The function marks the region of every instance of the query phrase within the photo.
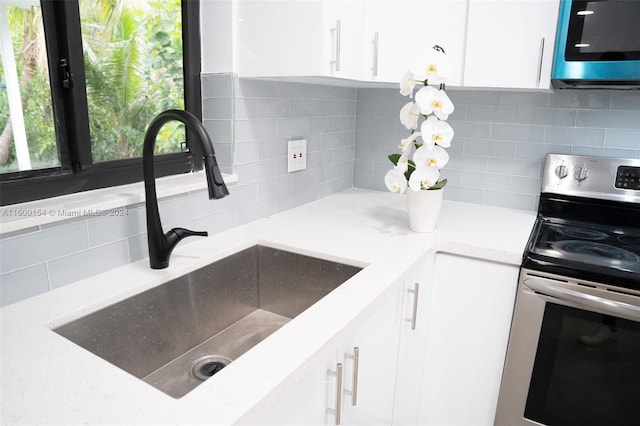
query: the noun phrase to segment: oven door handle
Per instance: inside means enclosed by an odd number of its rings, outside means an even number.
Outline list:
[[[556,298],[560,300],[570,301],[583,306],[599,309],[599,310],[615,316],[624,316],[633,318],[640,322],[640,306],[636,306],[628,303],[611,300],[596,296],[575,291],[557,286],[552,283],[537,279],[528,278],[523,281],[526,286],[538,293]]]

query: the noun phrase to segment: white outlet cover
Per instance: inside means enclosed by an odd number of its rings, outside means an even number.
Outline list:
[[[307,168],[307,139],[288,140],[288,172],[291,172],[303,170]]]

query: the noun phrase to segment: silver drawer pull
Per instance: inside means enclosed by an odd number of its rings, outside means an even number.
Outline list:
[[[538,70],[537,77],[537,86],[539,86],[541,82],[542,73],[542,69],[544,53],[545,38],[543,36],[540,41],[539,56]]]
[[[379,40],[379,33],[375,31],[372,45],[373,43],[373,52],[372,61],[373,63],[372,68],[372,73],[375,78],[378,74],[378,62]]]
[[[335,71],[340,71],[340,65],[341,33],[341,20],[337,20],[335,27],[330,29],[331,32],[335,32],[335,60],[330,61],[330,64],[335,65]]]
[[[350,391],[345,389],[344,394],[351,396],[351,405],[356,407],[357,401],[359,365],[359,347],[354,347],[353,351],[353,355],[345,353],[345,359],[352,359],[354,364],[353,366],[352,381],[352,390]]]
[[[414,283],[414,288],[412,289],[406,290],[410,293],[412,293],[414,298],[413,301],[412,317],[406,320],[407,321],[411,323],[411,329],[414,330],[416,329],[417,313],[418,309],[419,291],[419,283]]]
[[[335,405],[335,409],[327,408],[327,413],[335,415],[335,425],[340,425],[341,419],[342,392],[342,387],[343,365],[340,363],[336,363],[336,371],[328,370],[327,374],[336,377],[336,390]]]

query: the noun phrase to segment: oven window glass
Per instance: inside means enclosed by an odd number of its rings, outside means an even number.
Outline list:
[[[640,323],[619,318],[550,303],[546,303],[544,316],[525,411],[525,417],[545,425],[640,425]]]
[[[640,58],[640,38],[637,30],[640,19],[640,1],[616,0],[605,0],[577,1],[573,0],[571,9],[565,54],[565,60],[587,61],[591,60],[598,61],[636,60]]]

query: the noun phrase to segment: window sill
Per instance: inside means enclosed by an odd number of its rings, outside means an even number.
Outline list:
[[[0,235],[6,234],[78,217],[118,215],[127,214],[123,207],[145,202],[144,182],[137,182],[131,184],[83,192],[41,200],[6,206],[0,208]],[[200,172],[170,176],[156,179],[156,186],[158,198],[166,197],[206,189],[207,185],[204,172]],[[237,182],[237,175],[222,174],[226,184],[232,184]]]

